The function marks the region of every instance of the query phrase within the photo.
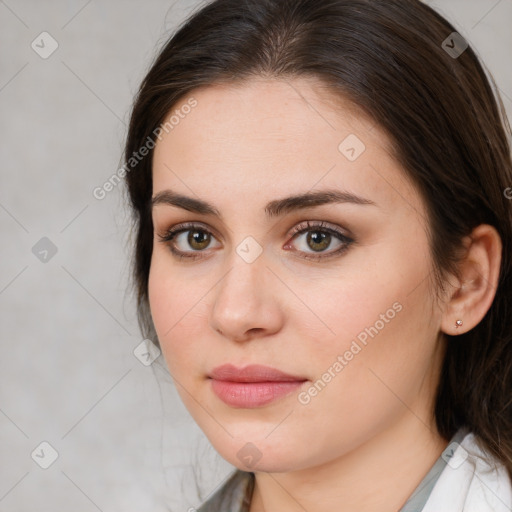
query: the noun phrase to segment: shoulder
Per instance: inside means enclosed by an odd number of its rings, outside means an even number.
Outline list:
[[[254,476],[253,473],[236,470],[212,496],[197,509],[197,512],[218,512],[221,510],[224,512],[240,512],[244,510],[243,505],[247,492],[251,490]]]
[[[422,512],[510,512],[512,508],[512,483],[505,466],[491,454],[485,450],[477,437],[472,433],[466,433],[460,444],[455,442],[450,443],[443,453],[442,458],[446,461],[446,465],[431,493],[429,498]]]

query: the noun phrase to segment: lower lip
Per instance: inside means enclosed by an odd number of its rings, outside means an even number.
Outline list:
[[[222,401],[231,406],[236,407],[251,408],[265,405],[270,403],[295,391],[302,385],[304,381],[263,382],[239,382],[223,381],[211,379],[212,387],[213,391]]]

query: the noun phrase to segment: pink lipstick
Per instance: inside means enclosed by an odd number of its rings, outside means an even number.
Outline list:
[[[215,368],[209,375],[214,393],[224,402],[232,407],[247,408],[252,408],[265,405],[285,396],[298,389],[307,379],[303,377],[290,375],[268,366],[256,365],[250,365],[243,368],[238,368],[230,364],[226,364]]]

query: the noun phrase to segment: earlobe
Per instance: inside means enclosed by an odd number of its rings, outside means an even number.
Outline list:
[[[454,288],[450,298],[446,304],[441,323],[441,330],[445,333],[451,335],[462,334],[472,329],[483,319],[493,302],[498,284],[500,270],[502,246],[501,239],[497,231],[493,226],[482,224],[473,230],[469,238],[466,254],[460,264],[460,284]]]

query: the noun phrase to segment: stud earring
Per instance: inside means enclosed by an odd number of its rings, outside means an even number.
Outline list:
[[[457,321],[456,319],[455,326],[457,328],[463,325],[463,321],[459,319]]]

